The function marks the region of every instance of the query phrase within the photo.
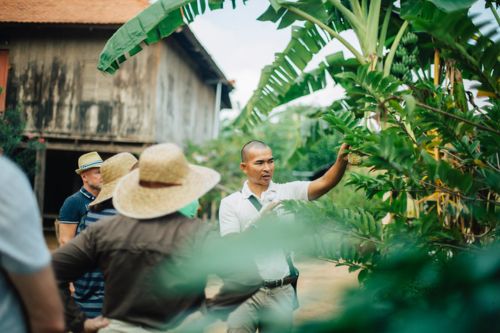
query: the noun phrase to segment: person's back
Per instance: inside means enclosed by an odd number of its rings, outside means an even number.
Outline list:
[[[204,283],[193,285],[189,283],[190,273],[182,267],[193,256],[197,255],[196,244],[201,244],[208,230],[197,220],[190,219],[179,214],[170,215],[150,220],[138,220],[118,215],[89,227],[78,237],[67,245],[64,252],[57,251],[53,257],[58,278],[68,282],[80,274],[98,266],[103,271],[105,278],[105,300],[103,308],[103,315],[108,318],[121,320],[140,325],[162,329],[176,326],[192,309],[199,306],[204,298]],[[82,264],[81,257],[94,258]],[[64,270],[59,269],[60,263],[64,263]],[[77,260],[72,256],[78,256]]]
[[[155,327],[174,327],[193,309],[200,305],[204,298],[204,284],[191,285],[190,272],[183,267],[192,257],[197,255],[196,244],[203,244],[202,240],[206,234],[206,230],[198,220],[191,220],[179,214],[175,214],[164,217],[150,220],[139,220],[122,217],[118,217],[111,223],[103,224],[101,229],[113,235],[96,244],[97,251],[101,253],[100,266],[103,271],[109,278],[106,282],[109,287],[110,298],[107,296],[103,311],[105,316],[129,321]],[[146,318],[140,315],[145,312],[148,314]],[[120,274],[120,270],[128,274]],[[119,233],[117,229],[124,230]]]
[[[43,238],[41,220],[35,198],[26,177],[15,164],[0,156],[0,182],[3,186],[0,195],[0,332],[19,333],[27,332],[30,327],[32,332],[62,332],[63,328],[62,305],[58,296],[54,278],[50,266],[50,255]]]

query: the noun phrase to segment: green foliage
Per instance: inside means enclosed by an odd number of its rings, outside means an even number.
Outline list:
[[[498,297],[500,290],[500,254],[498,244],[478,252],[464,253],[449,261],[429,258],[428,249],[420,248],[421,244],[406,242],[393,244],[389,255],[379,263],[373,273],[365,280],[363,288],[351,290],[344,297],[342,311],[337,317],[330,320],[307,323],[296,329],[297,332],[448,332],[497,332],[500,326],[498,315],[500,308]]]
[[[345,59],[342,54],[332,55],[315,70],[289,78],[286,84],[279,80],[270,79],[282,65],[283,61],[276,61],[263,76],[254,97],[264,95],[270,100],[257,110],[253,104],[241,117],[251,131],[274,106],[323,87],[326,73],[345,89],[346,97],[336,101],[328,108],[317,110],[302,120],[301,141],[289,160],[297,166],[304,167],[300,159],[325,150],[316,148],[329,143],[328,138],[349,143],[352,151],[362,156],[361,166],[369,173],[351,173],[342,188],[348,185],[367,196],[356,209],[354,205],[334,205],[335,195],[317,203],[291,205],[287,207],[305,220],[321,222],[319,234],[329,235],[331,242],[323,241],[322,256],[357,269],[363,268],[362,277],[367,277],[388,254],[388,244],[403,237],[429,248],[430,257],[444,261],[464,249],[491,243],[495,238],[500,211],[498,201],[498,177],[499,117],[497,59],[499,44],[492,39],[493,33],[483,34],[467,15],[466,6],[458,8],[445,1],[402,1],[398,19],[394,19],[391,5],[386,8],[385,24],[378,33],[392,35],[382,42],[394,52],[394,67],[388,53],[384,66],[380,66],[380,59],[364,63],[358,59]],[[332,7],[358,33],[364,30],[361,21],[376,13],[356,6],[356,1],[345,3],[332,0]],[[490,97],[489,104],[481,108],[477,107],[464,89],[462,77],[479,81]],[[290,4],[277,3],[263,16],[275,22],[296,18]],[[445,58],[438,77],[433,78],[429,71],[434,60],[436,46],[440,49],[439,57]],[[321,15],[317,15],[316,27],[327,29],[322,23],[336,22],[337,18]],[[405,34],[402,18],[411,24]],[[366,41],[359,41],[364,51],[370,48]],[[336,233],[349,235],[339,241]],[[367,125],[370,121],[377,123],[376,129]],[[318,50],[307,50],[311,53],[307,60]],[[271,142],[280,142],[274,137]]]
[[[37,169],[36,160],[36,151],[45,148],[43,141],[35,138],[29,138],[24,141],[24,129],[26,124],[20,109],[17,109],[7,109],[0,117],[0,151],[19,165],[29,177],[33,177]]]
[[[372,178],[354,175],[348,183],[367,191],[368,197],[382,197],[384,193],[390,192],[390,205],[383,209],[407,223],[414,220],[414,214],[408,214],[408,194],[414,200],[420,201],[416,210],[431,214],[447,228],[458,230],[456,242],[463,245],[474,239],[473,235],[491,231],[499,217],[496,201],[495,187],[488,186],[492,173],[497,173],[494,163],[500,138],[496,133],[477,129],[479,124],[491,129],[498,120],[495,103],[487,109],[490,113],[465,113],[454,105],[454,96],[426,82],[417,83],[413,91],[415,95],[411,98],[405,97],[410,92],[400,89],[402,83],[390,77],[382,77],[381,73],[368,72],[362,67],[355,73],[346,73],[339,76],[348,96],[339,110],[333,109],[325,114],[324,118],[331,126],[344,135],[345,140],[352,145],[352,150],[365,156],[361,165],[383,173]],[[372,133],[360,126],[364,113],[378,109],[384,119],[381,133]],[[434,149],[438,149],[440,160],[435,160],[431,154]],[[433,109],[446,110],[436,114]],[[351,108],[351,114],[346,109],[346,105]],[[469,121],[464,123],[460,118]]]
[[[236,122],[236,126],[227,128],[219,140],[195,151],[207,165],[220,170],[227,192],[240,188],[239,149],[244,142],[257,138],[271,143],[278,161],[276,179],[289,181],[294,171],[311,171],[334,159],[335,147],[342,141],[349,143],[351,152],[361,156],[361,165],[331,194],[314,203],[286,202],[285,209],[294,213],[299,221],[313,226],[311,246],[304,250],[359,271],[363,288],[347,294],[343,311],[337,319],[303,326],[298,331],[400,332],[435,331],[498,331],[499,258],[497,245],[488,250],[482,250],[498,241],[500,214],[500,164],[498,148],[500,144],[499,61],[500,46],[497,26],[486,32],[488,22],[475,23],[468,10],[474,1],[425,0],[373,1],[358,0],[296,1],[270,0],[270,6],[259,19],[275,22],[279,29],[294,24],[291,41],[270,66],[263,69],[258,87]],[[274,107],[326,87],[327,74],[345,90],[345,97],[337,100],[328,108],[312,110],[291,109],[272,117]],[[167,33],[182,21],[189,21],[204,11],[185,7],[188,1],[171,1],[176,4],[157,18],[150,12],[138,16],[169,26]],[[332,39],[336,39],[351,51],[353,58],[346,59],[342,52],[327,56],[315,70],[303,72],[309,62]],[[478,95],[489,98],[481,106],[477,105],[471,92],[465,90],[464,79],[472,80],[479,88]],[[359,41],[360,51],[338,33],[351,28]],[[498,23],[497,2],[486,1]],[[177,21],[161,23],[172,14],[181,15]],[[120,43],[107,46],[123,55]]]
[[[498,80],[500,73],[500,65],[498,58],[500,51],[500,44],[491,40],[497,33],[497,26],[484,34],[480,32],[480,28],[488,26],[488,22],[482,22],[478,24],[473,24],[472,17],[468,17],[467,10],[456,11],[449,13],[440,10],[430,3],[423,5],[414,1],[402,1],[401,16],[412,21],[413,26],[416,31],[423,32],[433,37],[433,48],[445,49],[446,57],[460,63],[461,68],[466,78],[479,81],[481,85],[480,88],[498,98],[500,91],[500,86]],[[443,1],[432,1],[436,3]]]
[[[336,159],[341,137],[334,134],[326,135],[328,124],[323,120],[319,118],[322,111],[314,108],[298,106],[292,107],[274,115],[269,121],[254,127],[248,132],[240,132],[231,126],[223,128],[219,138],[201,145],[189,145],[187,152],[188,158],[195,163],[201,163],[220,172],[222,177],[219,187],[200,199],[205,213],[212,204],[212,201],[217,208],[222,197],[240,189],[244,180],[244,175],[239,167],[240,161],[240,149],[245,143],[253,139],[262,140],[271,146],[275,160],[275,172],[274,181],[279,182],[296,181],[298,173],[307,173],[306,179],[314,173],[330,166]],[[364,194],[350,187],[345,187],[342,182],[335,190],[323,199],[328,202],[334,202],[341,207],[347,207],[354,205],[361,207],[370,206],[372,202],[364,200]]]
[[[170,35],[180,27],[186,23],[192,22],[196,16],[205,13],[207,9],[212,10],[221,9],[226,1],[222,0],[157,0],[148,7],[117,30],[106,44],[100,55],[98,66],[99,70],[113,74],[127,58],[135,55],[141,51],[144,45],[151,45]],[[235,0],[232,0],[233,9],[235,5]]]
[[[470,8],[470,6],[476,2],[477,0],[465,0],[460,1],[448,0],[430,0],[430,3],[431,2],[440,9],[446,12],[453,12]]]
[[[402,38],[400,46],[396,51],[396,56],[395,60],[391,69],[393,74],[398,78],[407,83],[412,82],[413,78],[412,72],[409,68],[416,68],[418,62],[418,58],[419,48],[417,47],[418,37],[415,33],[411,32],[407,32]]]

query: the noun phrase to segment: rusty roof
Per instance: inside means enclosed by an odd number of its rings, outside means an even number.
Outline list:
[[[148,6],[149,0],[1,0],[0,18],[0,22],[23,23],[73,24],[95,24],[99,25],[112,24],[123,24]]]

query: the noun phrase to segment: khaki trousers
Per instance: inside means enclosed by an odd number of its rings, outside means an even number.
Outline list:
[[[149,328],[146,328],[129,323],[122,321],[113,319],[109,319],[109,325],[106,327],[98,330],[98,333],[164,333],[168,331],[157,330]]]
[[[251,297],[243,303],[230,314],[227,320],[228,329],[228,333],[254,333],[259,328],[259,333],[276,332],[283,333],[290,332],[292,327],[294,305],[294,291],[292,285],[287,285],[282,287],[272,288],[261,288]]]
[[[185,320],[176,327],[172,329],[166,330],[160,330],[149,328],[142,327],[137,325],[114,319],[109,319],[110,324],[106,327],[99,330],[98,333],[176,333],[197,332],[201,332],[203,328],[213,323],[214,319],[204,316],[199,310],[187,316]]]

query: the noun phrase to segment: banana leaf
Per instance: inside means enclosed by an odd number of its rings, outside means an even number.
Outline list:
[[[202,14],[206,11],[207,7],[213,10],[222,8],[225,0],[158,0],[120,27],[107,42],[100,56],[97,68],[101,71],[113,74],[127,58],[133,56],[142,50],[143,47],[155,43],[171,34],[184,24],[193,21],[194,17]]]

